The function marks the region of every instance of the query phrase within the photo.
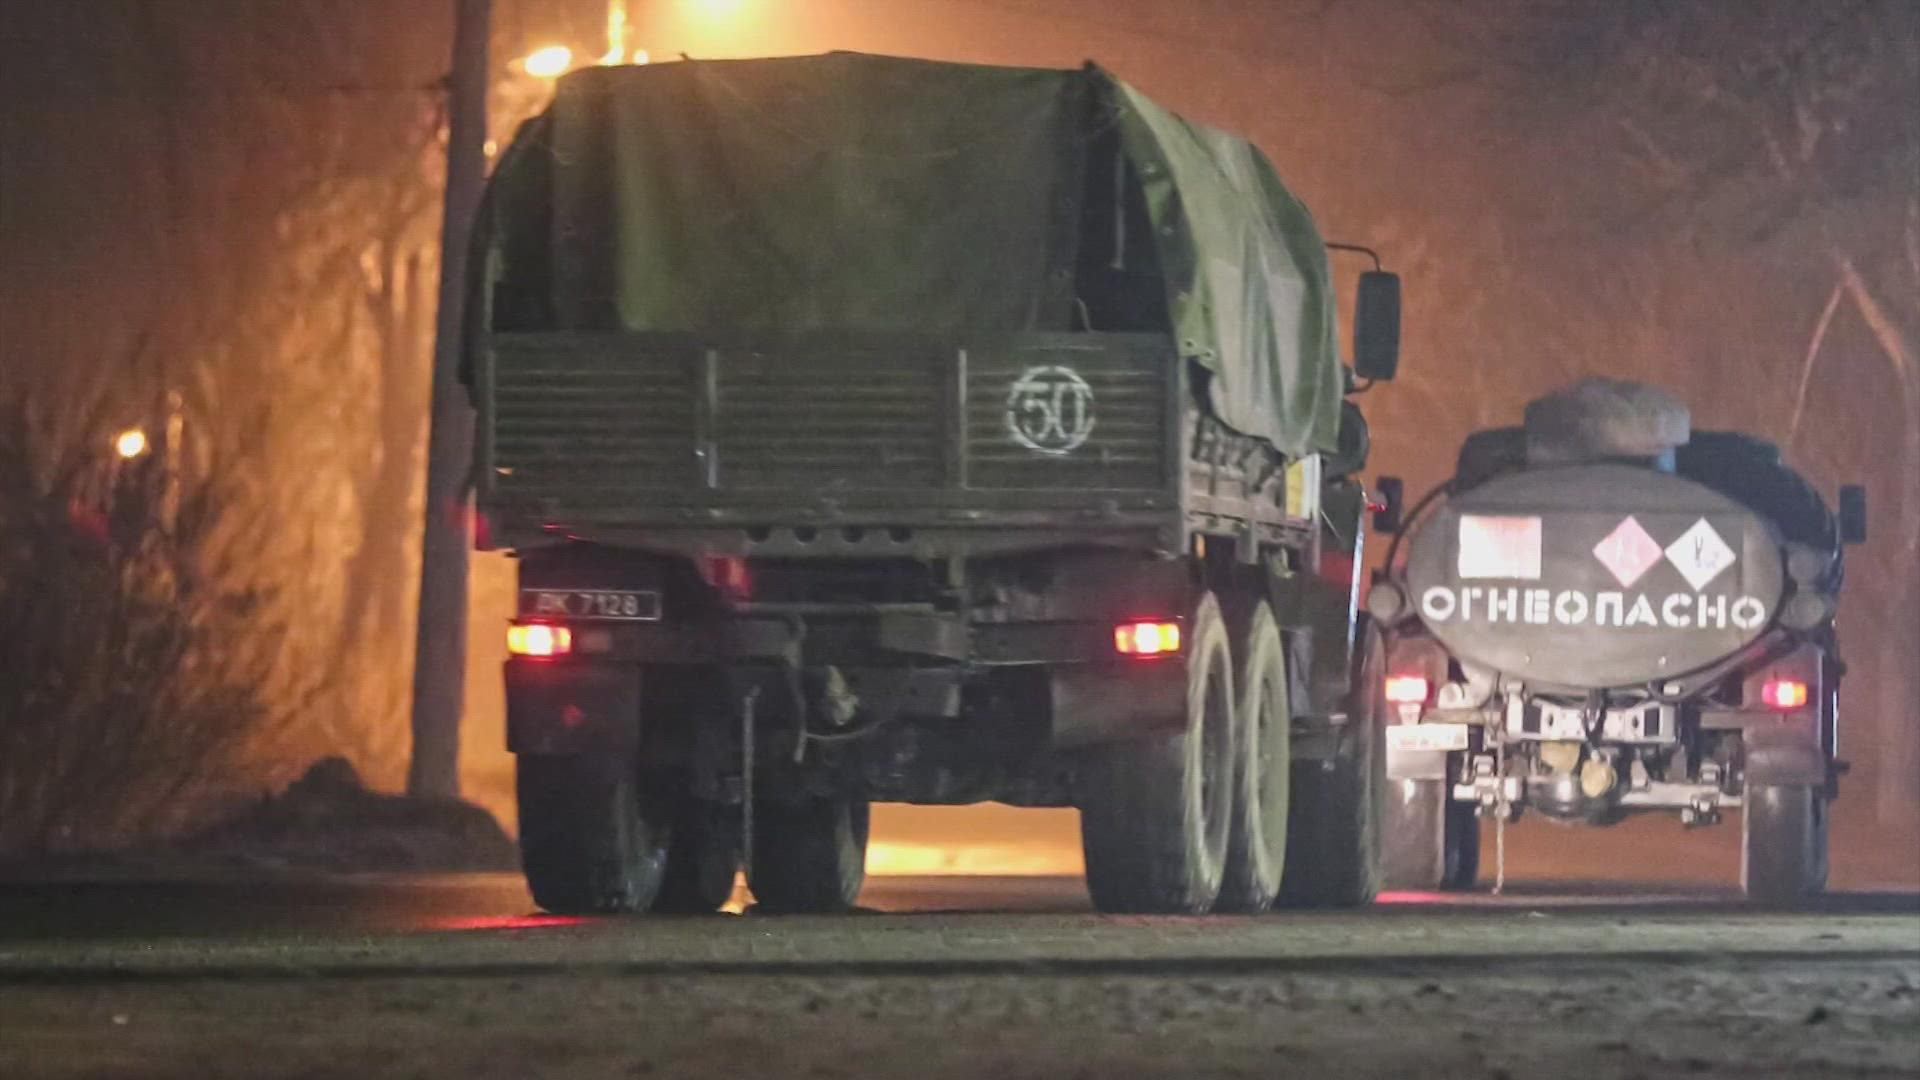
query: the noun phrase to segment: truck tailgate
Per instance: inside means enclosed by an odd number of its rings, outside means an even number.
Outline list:
[[[567,527],[855,520],[879,525],[931,520],[976,523],[1032,521],[1035,514],[1177,512],[1183,375],[1170,341],[1156,335],[1048,334],[974,343],[875,338],[721,342],[680,335],[521,333],[488,337],[477,370],[482,505],[509,520]]]

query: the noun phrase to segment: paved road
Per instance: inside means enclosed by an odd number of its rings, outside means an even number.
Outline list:
[[[1065,879],[878,879],[863,899],[870,913],[834,918],[556,919],[535,914],[514,877],[166,884],[0,884],[0,1077],[129,1075],[680,1076],[1404,1076],[1920,1076],[1920,895],[1844,893],[1800,914],[1755,912],[1721,892],[1563,887],[1491,897],[1392,896],[1368,912],[1201,919],[1106,917],[1090,914],[1079,882]]]

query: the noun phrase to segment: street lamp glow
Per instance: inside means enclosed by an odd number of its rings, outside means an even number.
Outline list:
[[[555,45],[542,48],[528,55],[522,62],[522,66],[527,73],[537,78],[552,79],[564,74],[571,68],[573,61],[572,51],[565,46]]]
[[[142,429],[134,428],[123,431],[114,437],[113,444],[114,450],[120,458],[130,460],[146,453],[148,449],[147,437]]]
[[[609,0],[608,9],[607,34],[609,46],[608,52],[600,58],[599,64],[603,66],[612,66],[624,63],[627,55],[628,19],[626,0]]]

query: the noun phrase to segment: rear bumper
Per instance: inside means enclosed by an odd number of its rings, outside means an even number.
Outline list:
[[[1186,717],[1186,668],[1178,656],[1135,660],[1115,655],[1110,622],[975,624],[926,613],[894,612],[862,618],[740,615],[706,626],[659,624],[575,624],[573,654],[552,660],[516,658],[506,663],[509,750],[518,753],[551,754],[631,750],[642,744],[644,679],[695,679],[722,699],[751,685],[760,687],[763,712],[788,716],[801,698],[811,713],[821,682],[830,672],[867,721],[989,718],[1040,733],[1044,744],[1063,749],[1176,730]]]
[[[636,666],[516,659],[505,664],[508,750],[518,754],[567,755],[593,751],[632,752],[639,746],[640,734],[642,672]]]
[[[959,617],[918,609],[849,614],[837,609],[810,610],[803,604],[788,609],[743,612],[705,623],[639,623],[573,624],[575,658],[556,665],[565,668],[581,661],[613,665],[705,665],[724,667],[739,663],[780,663],[795,666],[918,666],[931,663],[978,667],[1043,664],[1102,664],[1117,667],[1138,666],[1139,661],[1124,661],[1114,653],[1112,622],[1087,620],[1038,623],[971,623]]]

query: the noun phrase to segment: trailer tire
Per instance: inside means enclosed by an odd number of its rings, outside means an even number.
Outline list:
[[[1471,889],[1477,878],[1479,855],[1478,822],[1470,805],[1457,803],[1450,799],[1446,780],[1399,780],[1387,782],[1381,817],[1381,879],[1385,888],[1423,891]]]
[[[760,802],[755,819],[752,864],[748,869],[749,884],[758,907],[770,913],[838,913],[850,910],[863,887],[870,821],[870,806],[863,798],[810,797],[796,803]]]
[[[1385,663],[1384,641],[1370,620],[1363,619],[1356,631],[1356,658],[1349,694],[1347,722],[1342,726],[1334,756],[1328,760],[1295,762],[1286,863],[1278,905],[1287,908],[1342,908],[1368,905],[1378,893],[1380,872],[1380,801],[1385,783],[1381,728],[1386,712],[1382,698]]]
[[[1742,830],[1742,886],[1747,898],[1767,904],[1794,904],[1820,894],[1826,887],[1828,872],[1828,818],[1825,794],[1816,786],[1803,784],[1749,784],[1745,794]]]
[[[1204,914],[1214,906],[1225,868],[1230,820],[1234,750],[1238,742],[1238,708],[1228,636],[1215,596],[1202,592],[1187,622],[1183,662],[1187,686],[1186,715],[1178,732],[1117,742],[1094,750],[1082,784],[1079,801],[1087,886],[1095,907],[1103,912]]]
[[[1269,909],[1278,895],[1285,864],[1291,764],[1291,713],[1284,643],[1269,603],[1261,599],[1249,607],[1250,614],[1235,613],[1229,635],[1235,653],[1241,741],[1236,753],[1231,821],[1223,881],[1215,907],[1218,911],[1256,913]]]
[[[612,914],[646,910],[656,900],[665,874],[668,833],[667,816],[642,787],[640,773],[632,758],[620,755],[577,755],[555,756],[521,754],[516,758],[516,783],[522,865],[530,892],[540,908],[558,914]]]
[[[739,865],[741,845],[737,808],[690,799],[682,805],[675,821],[663,882],[652,911],[670,914],[711,914],[724,906],[731,897]]]

